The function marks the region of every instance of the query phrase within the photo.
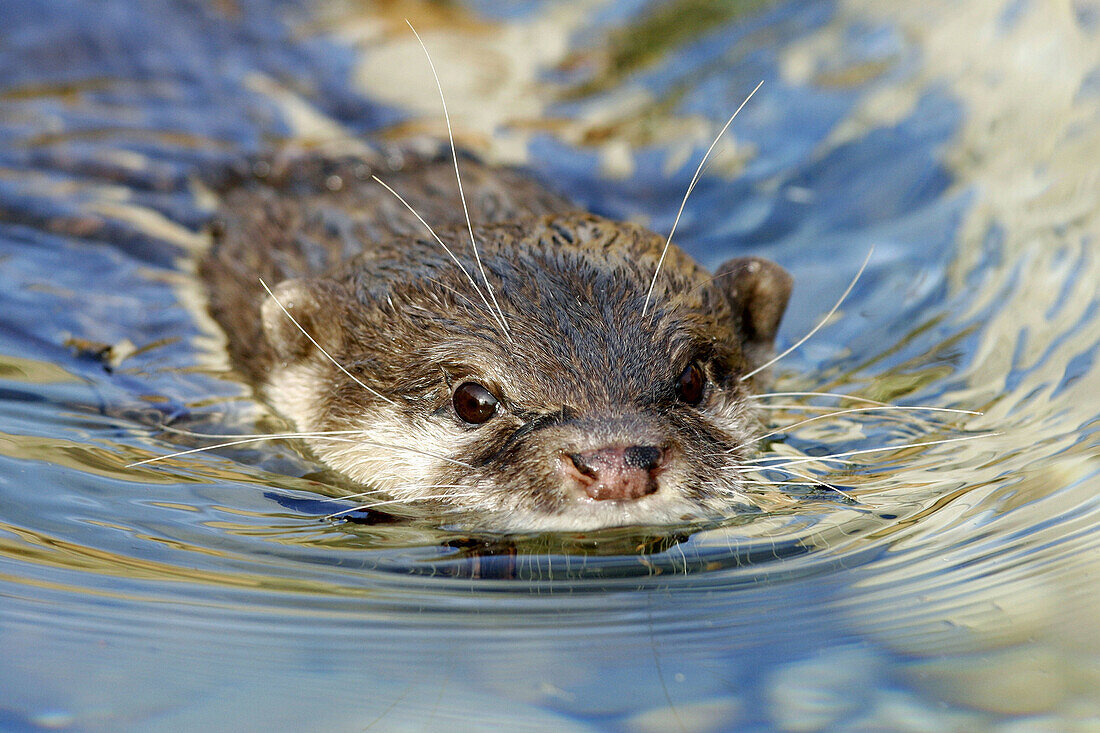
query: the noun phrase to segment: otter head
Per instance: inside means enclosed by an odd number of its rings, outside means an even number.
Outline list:
[[[767,359],[790,292],[791,278],[778,265],[756,258],[730,260],[712,276],[677,248],[670,248],[647,304],[650,282],[664,247],[663,239],[643,229],[586,215],[567,215],[478,229],[480,263],[473,255],[468,235],[456,230],[445,233],[453,257],[433,241],[406,239],[381,244],[323,278],[281,282],[263,308],[264,332],[276,357],[265,389],[269,400],[305,433],[329,433],[306,439],[321,460],[391,501],[431,501],[466,515],[464,522],[501,529],[588,529],[607,526],[662,524],[729,513],[749,501],[738,469],[759,430],[748,396],[754,380],[741,379]]]

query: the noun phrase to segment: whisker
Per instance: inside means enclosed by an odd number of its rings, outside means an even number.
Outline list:
[[[477,495],[472,493],[464,494],[447,494],[431,496],[420,496],[403,499],[396,499],[377,502],[357,506],[326,515],[323,519],[327,520],[335,518],[358,511],[362,511],[374,509],[380,506],[384,506],[396,504],[410,504],[418,502],[458,498],[469,498]]]
[[[386,493],[386,489],[374,489],[344,496],[326,497],[316,500],[320,503],[329,503],[359,498],[373,494]]]
[[[398,403],[370,387],[352,374],[327,351],[308,333],[274,294],[263,279],[259,277],[259,282],[268,294],[284,313],[313,345],[320,350],[322,354],[342,372],[367,391],[394,406],[398,406]]]
[[[512,341],[505,317],[497,299],[482,262],[479,254],[476,239],[463,189],[458,162],[457,151],[450,118],[440,80],[433,61],[423,41],[410,21],[406,19],[407,24],[413,32],[426,56],[438,89],[443,109],[451,147],[458,188],[476,262],[486,285],[490,297],[496,307],[500,317],[505,336]]]
[[[390,489],[379,488],[348,495],[332,497],[326,497],[318,500],[319,503],[328,503],[353,499],[369,495],[382,493],[384,494],[389,493]],[[433,484],[422,488],[429,489],[464,488],[464,485],[454,484]]]
[[[847,414],[889,411],[918,412],[938,412],[959,414],[976,415],[982,414],[973,411],[950,408],[944,408],[920,406],[915,406],[879,405],[881,406],[860,407],[841,410],[835,410],[829,413],[804,419],[752,439],[730,449],[730,452],[739,450],[753,443],[767,439],[807,424],[829,418]]]
[[[789,391],[785,392],[772,392],[753,394],[749,395],[749,399],[761,399],[773,397],[797,397],[801,396],[812,397],[827,397],[844,399],[878,405],[887,405],[888,403],[883,402],[863,397],[839,393],[821,392],[795,391]]]
[[[762,85],[764,80],[761,80],[734,112],[721,129],[702,158],[685,193],[656,267],[645,299],[642,313],[643,317],[647,314],[652,295],[659,273],[664,262],[678,224],[681,218],[688,199],[700,177],[705,165],[716,145],[742,109]]]
[[[368,432],[363,429],[323,431],[275,433],[255,433],[251,434],[243,433],[207,433],[192,431],[168,425],[160,425],[156,429],[168,432],[198,438],[289,438],[312,437],[331,435],[343,435],[363,433]]]
[[[473,286],[492,316],[502,328],[506,330],[506,325],[492,308],[484,293],[473,277],[449,247],[443,241],[435,231],[407,201],[391,187],[375,175],[371,177],[398,199],[427,230],[434,239],[452,259]]]
[[[854,500],[848,493],[833,485],[814,477],[784,468],[778,468],[777,470],[805,480],[814,486],[823,486],[832,490],[849,500]]]
[[[890,414],[882,415],[877,418],[881,423],[893,423],[904,426],[923,426],[929,429],[942,427],[943,423],[935,420],[933,416],[929,416],[913,414]],[[774,412],[817,413],[822,414],[835,411],[835,406],[795,404],[756,405],[754,409]],[[980,416],[985,413],[975,413]]]
[[[863,273],[875,250],[874,246],[872,245],[859,269],[846,289],[835,304],[814,328],[793,345],[775,357],[748,373],[740,377],[740,381],[744,381],[777,362],[788,355],[804,343],[826,324],[851,292]]]
[[[784,403],[782,404],[760,405],[756,405],[754,409],[763,410],[789,410],[812,411],[824,411],[835,410],[836,407],[820,405],[806,405],[794,403]]]
[[[434,284],[448,291],[468,304],[475,310],[479,307],[473,300],[453,287],[436,278],[429,277],[425,276],[425,280]],[[496,315],[489,307],[490,313],[495,319]],[[484,303],[488,308],[488,302]]]
[[[743,461],[744,464],[757,464],[757,468],[762,468],[782,470],[787,466],[811,462],[822,462],[851,463],[851,461],[840,460],[848,457],[873,453],[929,446],[966,441],[1003,435],[1003,432],[992,432],[975,435],[930,441],[912,443],[857,450],[821,456],[812,456],[788,458],[786,463],[771,465],[761,465],[764,461],[782,458],[777,456],[767,456]]]
[[[213,445],[170,453],[149,458],[128,464],[124,467],[132,468],[178,457],[200,453],[234,446],[260,442],[273,439],[277,439],[284,436],[277,434],[258,437],[249,437],[220,443]],[[314,437],[306,433],[298,433],[293,437]]]
[[[211,451],[223,448],[284,438],[297,438],[320,437],[335,442],[343,442],[416,454],[454,464],[474,471],[473,465],[438,454],[404,446],[335,436],[342,435],[368,434],[363,430],[349,430],[347,431],[327,431],[256,435],[216,444],[162,455],[127,464],[125,468],[131,468],[177,457]]]
[[[715,282],[719,279],[732,276],[738,271],[733,270],[717,274],[705,279],[699,284],[686,293],[689,296]]]
[[[473,465],[439,454],[403,446],[372,441],[366,441],[348,438],[326,438],[330,441],[352,443],[357,445],[381,448],[430,457],[468,469],[475,470]]]

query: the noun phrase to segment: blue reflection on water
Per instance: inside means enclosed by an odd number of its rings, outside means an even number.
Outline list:
[[[1036,598],[1096,550],[1095,502],[1069,500],[1089,493],[1095,470],[1051,494],[1013,505],[1023,473],[996,461],[1022,461],[1020,445],[893,467],[897,484],[913,490],[882,512],[832,497],[761,536],[718,527],[622,552],[479,538],[391,526],[317,521],[340,505],[325,501],[316,467],[288,447],[252,448],[145,474],[120,468],[150,449],[149,426],[173,419],[213,430],[235,428],[244,389],[203,366],[202,330],[171,285],[184,248],[118,217],[82,235],[89,205],[111,199],[102,186],[119,186],[130,203],[192,231],[207,218],[190,184],[196,171],[264,148],[292,133],[278,106],[253,87],[256,73],[275,79],[360,136],[405,118],[353,89],[354,49],[327,34],[301,31],[312,12],[301,2],[240,1],[228,15],[200,3],[4,1],[0,64],[0,341],[0,364],[0,620],[0,728],[222,727],[245,716],[255,727],[472,726],[497,710],[506,729],[645,728],[635,715],[649,710],[671,730],[714,713],[714,729],[783,727],[785,710],[809,720],[850,721],[892,694],[944,725],[967,728],[967,706],[913,689],[915,650],[966,648],[968,616],[933,604],[954,592],[963,610],[990,604],[967,596],[991,577],[1013,577],[1018,554],[1048,558]],[[831,145],[830,138],[872,90],[907,84],[922,62],[919,53],[891,23],[851,23],[833,67],[794,80],[781,66],[793,47],[838,20],[834,3],[780,2],[709,32],[625,80],[660,98],[678,95],[673,113],[721,123],[761,78],[766,84],[735,122],[734,137],[752,150],[737,178],[705,175],[689,203],[676,241],[709,267],[736,253],[755,252],[783,262],[799,282],[781,338],[789,342],[815,325],[874,246],[875,257],[835,325],[786,362],[791,378],[811,387],[819,370],[848,388],[925,379],[903,395],[928,402],[971,390],[987,327],[1036,273],[1030,261],[1005,256],[1005,230],[994,224],[978,242],[977,260],[954,289],[947,272],[960,260],[960,232],[978,194],[945,165],[944,151],[960,133],[967,111],[948,86],[929,85],[901,118]],[[704,144],[669,172],[675,151],[661,142],[634,150],[632,175],[611,181],[600,174],[600,154],[543,133],[528,145],[533,172],[599,213],[622,218],[645,216],[656,231],[668,231]],[[1097,346],[1091,341],[1051,374],[1049,364],[1096,325],[1096,294],[1062,335],[1034,356],[1027,327],[1007,349],[1011,365],[997,389],[1030,412],[1054,454],[1095,446],[1095,422],[1055,428],[1047,404],[1095,375]],[[169,335],[176,339],[106,370],[101,360],[64,345],[68,337],[143,346]],[[1079,300],[1088,259],[1082,255],[1060,281],[1047,321]],[[790,439],[808,453],[863,445],[859,435]],[[546,115],[579,118],[608,99],[600,94],[552,106]],[[629,24],[645,4],[621,1],[601,10],[597,24]],[[492,18],[531,18],[553,4],[504,8],[472,5]],[[852,66],[873,71],[846,83],[829,75]],[[939,496],[919,493],[928,475],[944,476]],[[1027,13],[1015,4],[1003,14],[1006,27]],[[990,488],[969,515],[966,493]],[[134,167],[119,151],[145,156]]]

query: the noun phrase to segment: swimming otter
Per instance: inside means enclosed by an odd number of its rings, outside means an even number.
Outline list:
[[[766,360],[788,299],[792,280],[780,266],[759,258],[730,259],[711,275],[675,246],[669,247],[650,299],[647,295],[666,240],[639,226],[588,214],[515,170],[489,167],[468,156],[460,165],[477,251],[471,245],[452,160],[440,151],[360,156],[284,155],[251,164],[216,183],[222,201],[211,248],[200,267],[212,315],[227,333],[230,357],[274,409],[293,421],[322,462],[395,501],[430,501],[479,525],[502,529],[588,529],[608,526],[661,524],[717,515],[750,503],[737,470],[760,430],[746,396],[756,378],[740,379]]]

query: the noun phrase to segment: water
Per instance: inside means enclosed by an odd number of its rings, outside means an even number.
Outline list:
[[[1084,1],[925,3],[680,2],[647,14],[644,3],[356,5],[245,0],[210,4],[5,0],[0,5],[0,642],[0,728],[507,730],[1093,730],[1100,726],[1098,370],[1100,319],[1096,150],[1100,148],[1100,8]],[[850,463],[805,463],[804,470],[845,492],[790,486],[790,504],[766,515],[670,532],[619,530],[585,536],[471,537],[415,517],[392,523],[322,521],[340,507],[328,476],[287,444],[247,446],[130,469],[128,463],[191,445],[154,427],[166,421],[208,433],[276,427],[227,374],[216,331],[202,316],[190,269],[209,202],[189,183],[192,171],[293,139],[305,144],[442,131],[438,99],[404,17],[408,13],[433,51],[462,140],[492,159],[526,165],[596,211],[668,230],[697,160],[729,113],[763,79],[689,202],[677,241],[707,265],[750,251],[788,266],[798,283],[780,341],[790,345],[827,311],[874,246],[867,271],[830,325],[781,363],[779,389],[833,391],[896,403],[982,411],[982,417],[940,413],[919,421],[873,412],[804,424],[771,446],[781,456],[859,452]],[[73,338],[115,346],[112,365],[66,343]],[[771,411],[777,427],[817,414],[793,407]],[[899,450],[885,446],[962,439]]]

